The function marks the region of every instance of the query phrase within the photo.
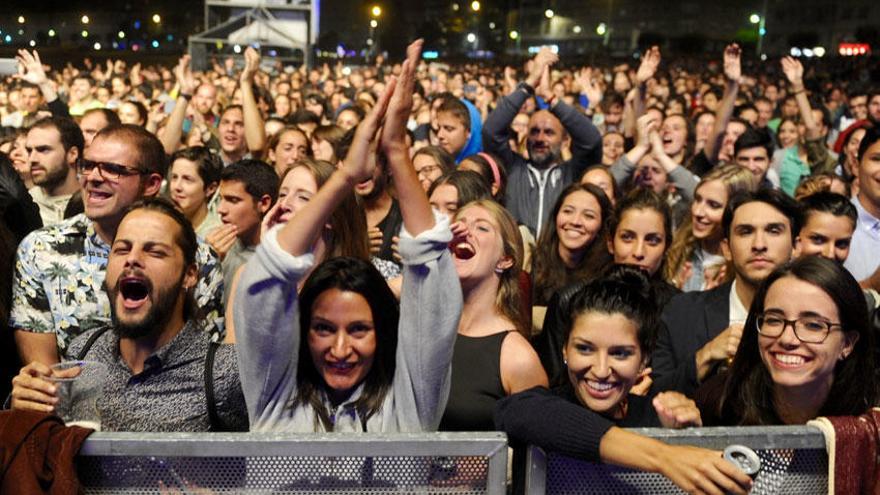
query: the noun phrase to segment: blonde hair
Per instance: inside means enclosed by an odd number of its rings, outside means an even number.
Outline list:
[[[517,331],[525,337],[529,336],[520,290],[519,279],[524,256],[522,239],[516,222],[508,211],[498,203],[490,199],[479,199],[468,203],[461,207],[455,214],[453,220],[457,220],[466,209],[473,207],[480,207],[489,213],[497,227],[502,240],[503,255],[512,259],[512,265],[499,274],[500,281],[495,300],[495,309],[503,316],[513,323]]]
[[[668,252],[664,273],[664,278],[674,285],[675,279],[685,263],[691,259],[697,247],[699,241],[694,237],[692,227],[693,222],[692,215],[688,214],[676,232]],[[750,171],[736,164],[723,164],[709,171],[702,179],[695,189],[695,191],[710,181],[720,181],[726,188],[728,201],[739,192],[748,191],[753,191],[757,188],[754,176]]]

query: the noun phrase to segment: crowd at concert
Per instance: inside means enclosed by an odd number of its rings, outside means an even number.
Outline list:
[[[45,66],[36,51],[18,51],[19,74],[0,80],[0,323],[4,329],[3,392],[9,409],[53,413],[59,405],[53,364],[69,360],[101,361],[109,368],[99,405],[103,431],[224,431],[355,432],[505,431],[514,447],[533,444],[574,457],[662,473],[689,493],[747,493],[752,480],[713,450],[665,444],[624,428],[803,424],[819,416],[860,415],[879,403],[875,367],[880,273],[880,84],[859,76],[840,78],[819,63],[785,57],[744,67],[741,48],[732,43],[709,64],[677,63],[652,46],[634,63],[588,68],[544,48],[521,66],[451,65],[423,60],[420,40],[408,46],[406,60],[354,66],[295,67],[263,60],[255,48],[196,72],[187,54],[173,67],[114,61]]]

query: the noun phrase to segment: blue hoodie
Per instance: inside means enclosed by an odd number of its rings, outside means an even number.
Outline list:
[[[459,164],[464,158],[482,151],[482,117],[480,111],[471,102],[463,98],[459,100],[468,108],[470,119],[470,136],[466,144],[459,154],[455,158],[456,164]]]

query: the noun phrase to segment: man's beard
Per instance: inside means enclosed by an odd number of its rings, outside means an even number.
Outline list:
[[[528,144],[529,159],[533,166],[541,169],[546,168],[555,163],[561,162],[561,149],[549,146],[547,151],[539,153],[534,151],[533,145]]]
[[[174,313],[177,299],[181,292],[184,278],[182,274],[179,280],[173,286],[161,289],[150,290],[147,297],[151,299],[151,305],[146,315],[138,321],[130,322],[121,322],[116,312],[116,300],[120,290],[119,281],[124,277],[120,276],[114,288],[107,287],[105,280],[105,288],[110,299],[111,318],[115,332],[122,338],[138,339],[161,332]],[[151,289],[153,284],[149,281]]]
[[[47,190],[51,190],[64,183],[67,177],[69,167],[65,164],[63,164],[57,168],[51,170],[44,167],[44,176],[38,180],[34,177],[34,184],[42,187]]]

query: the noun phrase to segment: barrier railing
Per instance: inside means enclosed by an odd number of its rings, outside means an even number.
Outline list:
[[[673,444],[685,444],[720,450],[735,444],[747,446],[757,453],[761,461],[761,469],[754,477],[755,484],[750,494],[791,494],[802,495],[827,493],[828,479],[827,455],[823,436],[818,428],[803,426],[773,426],[771,427],[703,428],[680,430],[652,429],[637,429],[631,430]],[[532,445],[527,452],[526,490],[529,495],[562,494],[681,494],[681,490],[660,474],[641,472],[609,465],[595,464],[546,452]],[[667,462],[674,463],[676,459],[668,459]]]
[[[272,493],[369,494],[402,493],[503,495],[506,489],[507,447],[506,435],[499,433],[363,434],[315,434],[307,435],[250,433],[210,434],[180,433],[95,433],[85,441],[78,458],[78,472],[86,494],[204,493],[225,494]]]

